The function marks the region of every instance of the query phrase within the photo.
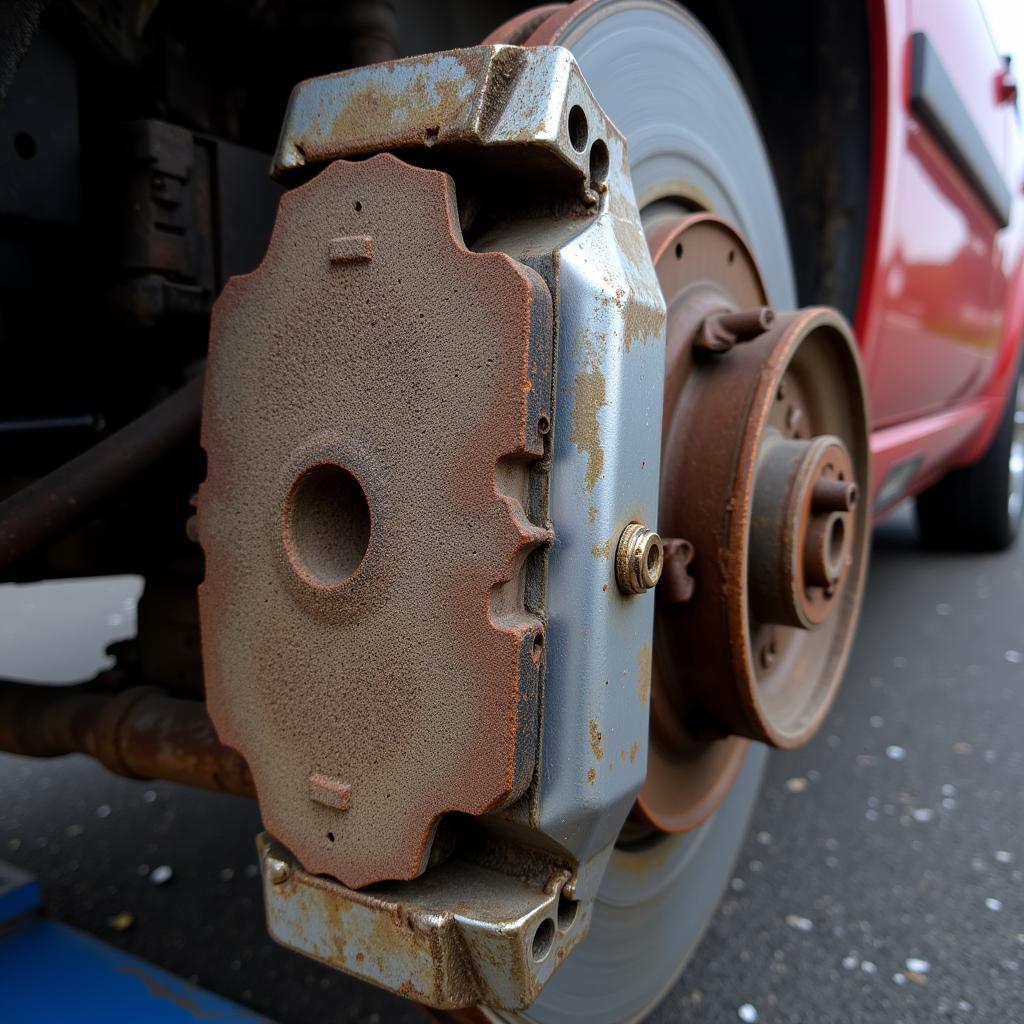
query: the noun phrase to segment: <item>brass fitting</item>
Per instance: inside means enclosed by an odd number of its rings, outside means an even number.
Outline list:
[[[657,585],[664,566],[664,548],[660,535],[638,523],[630,523],[622,532],[616,550],[616,575],[618,586],[623,593],[631,595],[644,593]]]

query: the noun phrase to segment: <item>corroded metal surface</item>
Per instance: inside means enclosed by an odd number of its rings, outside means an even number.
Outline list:
[[[590,176],[590,148],[577,120],[567,116],[574,105],[597,108],[571,55],[566,50],[495,45],[412,57],[307,80],[292,91],[272,169],[278,175],[309,165],[382,150],[455,149],[478,160],[489,158],[508,175],[517,150],[529,149],[528,159],[518,172],[541,166],[546,174],[572,176],[585,183]]]
[[[749,738],[788,748],[805,742],[819,726],[836,692],[857,617],[866,555],[866,512],[856,506],[857,485],[867,474],[866,412],[858,362],[842,318],[824,309],[778,314],[769,309],[758,269],[742,237],[717,217],[703,214],[664,220],[651,236],[651,248],[669,307],[660,523],[669,547],[682,542],[692,556],[693,579],[683,575],[684,605],[669,573],[659,593],[652,702],[652,738],[647,780],[637,802],[636,817],[661,831],[682,832],[695,828],[719,807],[741,768]]]
[[[649,709],[653,593],[625,596],[616,583],[615,544],[629,522],[656,523],[665,307],[650,259],[631,182],[625,142],[594,98],[570,53],[559,48],[485,47],[453,54],[437,54],[315,79],[297,86],[279,146],[276,168],[287,177],[297,142],[307,171],[328,158],[358,156],[374,147],[397,147],[412,160],[452,170],[475,248],[504,250],[542,274],[557,302],[557,407],[549,424],[551,466],[550,519],[556,539],[550,550],[547,616],[555,628],[547,636],[542,723],[545,766],[525,799],[501,814],[559,843],[581,866],[576,882],[582,894],[595,892],[608,855],[644,777]],[[364,115],[378,99],[388,112],[387,130],[352,114],[349,92],[358,94]],[[411,91],[406,100],[396,101],[403,80]],[[497,222],[480,235],[475,222]]]
[[[498,1009],[521,1010],[531,1004],[549,977],[588,931],[590,907],[560,895],[569,873],[536,858],[528,871],[510,870],[459,859],[433,868],[424,878],[399,885],[380,885],[362,893],[302,870],[285,849],[263,834],[258,841],[270,935],[281,944],[422,1003],[441,1009],[459,1009],[482,1003]]]
[[[692,543],[694,590],[685,605],[666,597],[657,607],[650,769],[636,808],[641,819],[666,832],[694,829],[718,807],[740,770],[748,738],[783,747],[798,746],[814,734],[836,693],[857,618],[867,549],[867,514],[855,499],[867,476],[867,422],[859,364],[846,326],[837,313],[819,308],[780,314],[768,310],[759,272],[742,238],[720,219],[704,213],[665,222],[651,237],[651,248],[669,307],[660,525],[663,533]]]
[[[537,29],[553,15],[561,13],[565,7],[566,3],[550,3],[530,8],[510,18],[496,28],[483,40],[484,44],[524,45]]]
[[[700,655],[671,670],[677,682],[670,690],[678,716],[694,730],[724,731],[790,749],[805,742],[816,732],[837,691],[858,617],[867,555],[867,510],[861,506],[825,518],[843,516],[849,524],[831,534],[839,545],[835,578],[823,585],[808,577],[805,547],[816,518],[811,505],[814,482],[823,474],[845,471],[864,490],[868,477],[867,422],[859,366],[847,327],[835,311],[814,308],[778,315],[771,329],[759,338],[696,364],[690,376],[691,402],[679,401],[670,428],[674,438],[665,469],[680,479],[701,478],[700,494],[676,488],[664,498],[678,530],[695,544],[694,575],[698,581],[693,600],[666,627],[678,652],[700,650]]]
[[[157,464],[198,431],[203,379],[198,376],[152,409],[76,457],[0,502],[0,572],[47,544],[58,539],[75,525],[88,519],[104,501],[109,501],[144,471]]]
[[[686,400],[691,408],[696,392],[690,389],[695,353],[708,331],[708,323],[737,309],[762,307],[767,297],[755,263],[741,240],[715,217],[696,215],[684,220],[673,216],[654,230],[648,240],[669,311],[664,402],[662,484],[659,523],[669,546],[681,548],[681,579],[667,571],[658,589],[651,702],[651,736],[646,778],[635,808],[635,817],[662,831],[683,832],[696,828],[717,809],[737,778],[747,752],[747,742],[739,737],[709,738],[688,732],[686,718],[678,713],[673,697],[693,664],[705,657],[705,637],[684,645],[678,641],[680,623],[689,622],[709,583],[699,567],[700,552],[695,551],[692,521],[678,513],[683,500],[697,505],[697,514],[710,516],[723,511],[732,495],[709,485],[700,466],[687,467],[685,473],[676,462],[681,436],[672,430],[678,407]],[[716,448],[735,450],[736,439],[716,435],[711,443]],[[721,357],[731,356],[733,340],[721,346]]]
[[[252,780],[246,764],[237,752],[219,743],[202,702],[170,698],[154,687],[133,687],[113,695],[76,687],[71,689],[0,683],[0,750],[32,757],[54,757],[74,753],[89,754],[115,773],[133,778],[157,778],[244,796],[254,796]]]
[[[209,472],[199,498],[199,535],[208,563],[200,594],[204,655],[211,713],[223,740],[243,752],[253,772],[265,823],[311,873],[330,875],[353,887],[416,876],[425,866],[436,822],[449,810],[481,815],[522,795],[533,774],[537,736],[538,690],[545,643],[542,578],[530,554],[547,541],[545,491],[533,478],[551,420],[551,301],[541,277],[502,253],[472,253],[463,245],[451,177],[382,155],[358,163],[336,162],[284,198],[268,254],[258,271],[229,283],[215,310],[203,423]]]

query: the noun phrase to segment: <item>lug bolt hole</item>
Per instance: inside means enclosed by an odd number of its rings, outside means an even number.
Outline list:
[[[684,247],[681,242],[676,244],[675,249],[675,254],[677,259],[682,259],[684,252]]]
[[[542,414],[538,419],[537,428],[539,434],[543,436],[548,434],[550,430],[550,420],[548,416]]]

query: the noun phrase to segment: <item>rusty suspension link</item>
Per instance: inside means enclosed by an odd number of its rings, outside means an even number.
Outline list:
[[[57,539],[72,527],[86,520],[100,505],[198,431],[202,406],[203,378],[201,374],[160,403],[91,448],[6,499],[0,503],[0,570],[5,570],[36,550]]]
[[[255,791],[249,769],[241,755],[218,741],[203,703],[171,698],[155,687],[137,686],[112,696],[81,687],[62,688],[0,682],[0,751],[45,759],[73,753],[86,753],[117,774],[138,779],[162,779],[253,798]]]

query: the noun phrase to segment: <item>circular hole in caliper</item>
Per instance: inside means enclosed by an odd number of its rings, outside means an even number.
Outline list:
[[[586,146],[589,130],[586,114],[580,105],[574,105],[569,112],[568,119],[568,131],[571,145],[578,152],[583,152]]]
[[[308,581],[320,587],[333,587],[342,584],[356,572],[368,548],[371,534],[371,518],[368,500],[358,480],[342,466],[326,462],[307,467],[294,481],[287,496],[285,508],[285,543],[291,565]]]
[[[545,918],[539,924],[534,934],[531,949],[533,959],[537,962],[544,960],[550,951],[555,937],[555,926],[552,918]]]
[[[597,189],[604,185],[607,179],[609,171],[609,151],[606,143],[602,139],[597,139],[590,148],[590,185],[592,189]]]
[[[563,893],[559,895],[557,910],[557,925],[559,932],[564,933],[569,930],[575,922],[579,909],[579,905],[577,901],[571,899]]]

